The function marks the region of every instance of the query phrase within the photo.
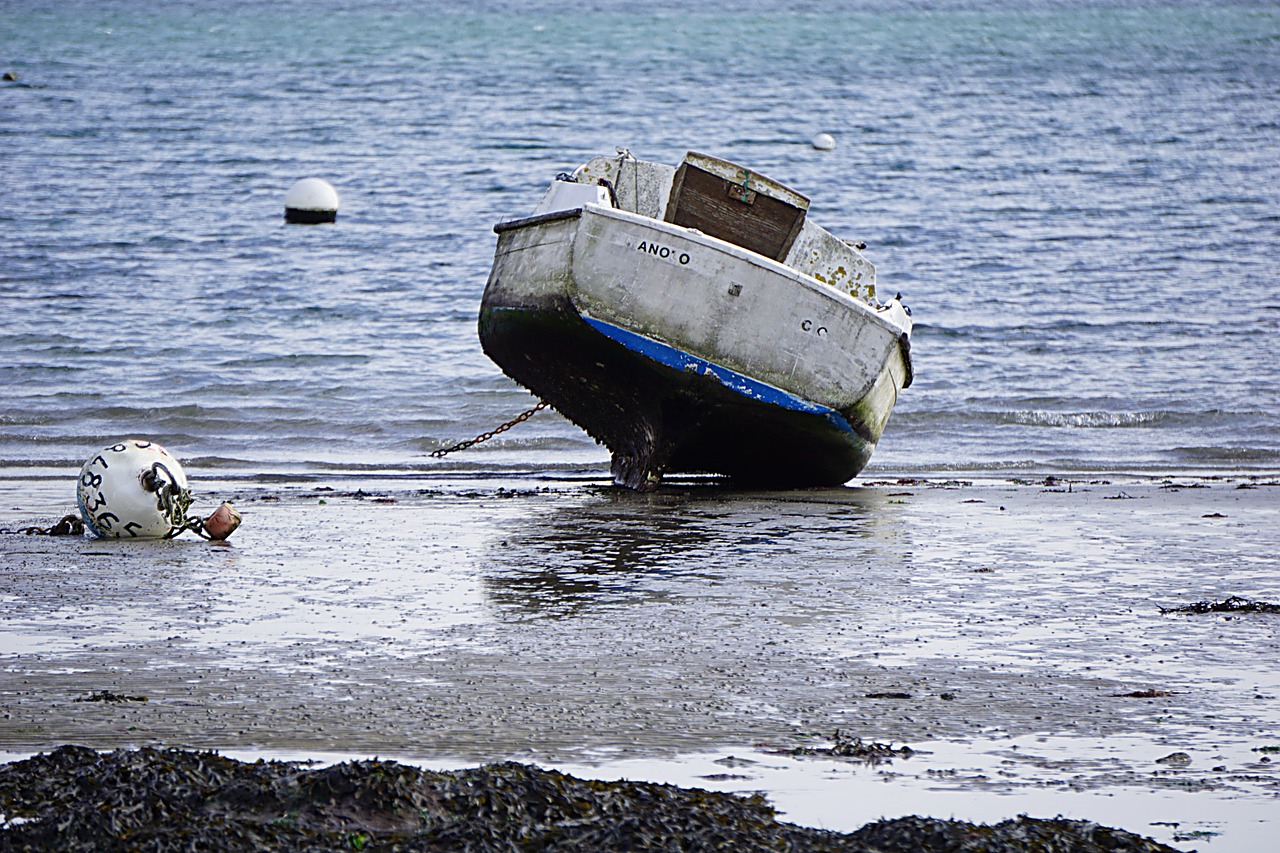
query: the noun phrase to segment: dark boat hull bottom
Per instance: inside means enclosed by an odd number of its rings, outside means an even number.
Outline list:
[[[827,410],[801,411],[746,396],[711,376],[670,366],[627,347],[592,327],[563,299],[537,307],[483,307],[478,332],[484,352],[510,376],[612,451],[612,475],[618,484],[640,490],[654,488],[664,473],[709,473],[729,476],[742,485],[766,488],[834,486],[847,482],[866,465],[875,444],[857,433],[842,414]]]

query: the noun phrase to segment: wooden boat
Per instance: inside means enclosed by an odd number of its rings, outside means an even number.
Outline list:
[[[678,167],[638,160],[622,150],[615,157],[598,157],[554,181],[531,216],[497,224],[496,254],[480,308],[479,335],[484,351],[503,371],[610,449],[615,483],[642,490],[654,487],[665,473],[713,473],[754,487],[785,488],[842,485],[863,469],[882,433],[900,390],[911,384],[910,314],[899,298],[877,300],[873,267],[854,246],[807,220],[808,198],[760,174],[717,158],[690,152]]]

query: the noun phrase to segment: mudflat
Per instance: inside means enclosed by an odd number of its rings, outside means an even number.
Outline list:
[[[179,748],[271,757],[390,758],[442,769],[509,759],[606,777],[621,774],[770,796],[786,819],[845,832],[880,816],[926,814],[944,791],[983,818],[1016,815],[1025,792],[1056,814],[1081,811],[1083,791],[1124,803],[1116,826],[1171,842],[1213,836],[1216,849],[1246,849],[1254,831],[1272,831],[1280,781],[1270,760],[1280,749],[1280,615],[1266,609],[1179,610],[1198,603],[1280,601],[1280,481],[1261,477],[1063,477],[1014,480],[872,479],[844,489],[750,494],[690,483],[639,496],[595,482],[551,479],[434,481],[354,478],[284,483],[193,482],[198,498],[234,501],[245,523],[226,546],[190,538],[144,542],[7,534],[0,536],[0,749],[16,760],[69,743],[98,749]],[[51,523],[69,509],[69,489],[57,480],[0,480],[0,528]],[[879,762],[838,754],[839,738],[911,750]],[[839,792],[870,779],[885,792],[857,807]]]

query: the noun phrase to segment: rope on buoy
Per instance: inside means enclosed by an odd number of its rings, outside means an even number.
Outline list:
[[[486,441],[508,430],[514,426],[526,420],[539,411],[547,407],[549,403],[540,400],[537,405],[494,429],[483,433],[472,439],[464,441],[450,447],[432,451],[429,456],[435,458],[441,458],[451,453],[469,448],[475,445]]]

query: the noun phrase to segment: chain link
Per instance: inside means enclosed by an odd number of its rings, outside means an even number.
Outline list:
[[[157,507],[164,515],[170,526],[170,530],[164,535],[164,539],[171,539],[189,530],[206,539],[211,538],[205,533],[202,518],[187,518],[186,511],[194,500],[188,489],[178,489],[175,485],[162,487],[159,492]]]
[[[50,536],[83,535],[84,531],[84,524],[80,517],[76,515],[68,514],[55,524],[48,528],[36,526],[14,529],[0,529],[0,534],[46,535]]]
[[[171,539],[189,530],[206,539],[210,538],[204,531],[202,518],[188,518],[186,513],[193,502],[193,496],[189,490],[179,486],[176,479],[166,466],[158,462],[143,476],[144,488],[155,490],[157,495],[157,509],[171,528],[162,538]],[[163,480],[160,476],[161,472],[166,476]]]
[[[440,458],[451,453],[469,448],[475,445],[486,441],[508,430],[514,426],[526,420],[539,411],[549,406],[546,401],[539,401],[537,405],[514,418],[490,431],[485,432],[472,439],[464,441],[450,447],[432,451],[429,456],[435,458]]]

